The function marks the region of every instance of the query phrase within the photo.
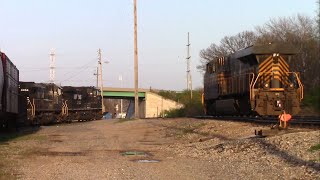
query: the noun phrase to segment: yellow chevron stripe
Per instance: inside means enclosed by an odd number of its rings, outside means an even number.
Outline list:
[[[281,55],[280,57],[281,63],[282,61],[284,65],[285,63],[286,68],[289,69],[289,66],[286,61]]]
[[[269,66],[269,65],[273,63],[272,61],[267,61],[266,63],[259,65],[259,69],[264,69],[264,68]]]
[[[273,57],[271,56],[270,56],[266,58],[263,62],[259,64],[259,69],[261,64],[262,67],[265,63],[269,62],[269,60]]]

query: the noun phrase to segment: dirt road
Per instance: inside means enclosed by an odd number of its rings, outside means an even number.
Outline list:
[[[268,179],[290,179],[294,178],[311,179],[319,177],[319,154],[308,151],[308,147],[314,145],[320,137],[319,131],[313,131],[294,133],[303,136],[305,145],[297,149],[298,153],[284,150],[289,146],[296,146],[276,139],[270,139],[266,141],[248,139],[256,127],[249,124],[240,123],[200,121],[191,119],[179,119],[177,120],[139,120],[129,121],[107,120],[42,127],[37,133],[14,139],[0,145],[2,156],[6,158],[6,164],[2,164],[2,178],[35,179]],[[282,138],[290,139],[288,135],[283,135]],[[227,129],[233,129],[229,133]]]

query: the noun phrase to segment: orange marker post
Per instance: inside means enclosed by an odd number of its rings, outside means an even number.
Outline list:
[[[283,109],[283,113],[279,115],[280,124],[280,128],[281,127],[286,129],[287,127],[287,122],[291,120],[292,116],[290,114],[286,114],[286,113]]]

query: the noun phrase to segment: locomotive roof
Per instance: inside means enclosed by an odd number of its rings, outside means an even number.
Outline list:
[[[267,44],[265,45],[254,45],[243,49],[236,52],[231,55],[233,58],[240,59],[243,57],[249,56],[252,55],[265,55],[269,54],[278,53],[288,55],[293,55],[298,53],[298,52],[297,48],[287,44]]]

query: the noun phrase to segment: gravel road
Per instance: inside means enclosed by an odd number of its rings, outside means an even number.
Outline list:
[[[310,151],[311,147],[320,143],[320,130],[296,129],[292,130],[288,133],[283,131],[266,138],[252,138],[255,129],[261,129],[266,132],[271,128],[246,123],[234,122],[199,120],[182,118],[169,120],[155,119],[126,121],[112,120],[104,120],[42,127],[36,132],[23,138],[13,139],[1,145],[0,150],[7,155],[1,157],[5,157],[7,162],[14,162],[0,166],[6,172],[1,176],[22,179],[138,179],[280,179],[320,179],[320,150]],[[14,153],[9,150],[15,149]]]

